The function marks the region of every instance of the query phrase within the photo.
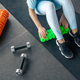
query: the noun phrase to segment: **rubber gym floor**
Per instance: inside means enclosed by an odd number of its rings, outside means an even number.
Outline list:
[[[67,59],[62,56],[55,42],[56,39],[53,39],[49,41],[42,43],[39,39],[37,29],[29,16],[28,12],[28,8],[26,4],[26,0],[0,0],[0,9],[4,9],[8,10],[9,14],[9,17],[6,24],[2,34],[0,38],[0,80],[35,80],[80,80],[80,48],[77,47],[74,43],[74,41],[72,37],[68,34],[64,35],[64,37],[65,39],[70,41],[70,47],[73,53],[74,53],[74,57],[71,59]],[[28,55],[28,63],[26,67],[25,68],[24,74],[21,76],[16,75],[15,72],[18,67],[19,69],[19,67],[21,60],[20,56],[23,52],[24,53]],[[74,6],[76,15],[77,23],[79,31],[80,33],[80,0],[72,0],[72,2]],[[31,45],[31,50],[23,49],[15,52],[15,54],[12,53],[10,49],[10,48],[12,45],[17,46],[24,45],[24,44],[29,41]],[[49,29],[49,27],[47,23],[46,18],[45,16],[38,16],[39,19],[42,25],[45,26],[46,29]],[[58,20],[60,17],[62,13],[62,9],[61,9],[57,11]]]

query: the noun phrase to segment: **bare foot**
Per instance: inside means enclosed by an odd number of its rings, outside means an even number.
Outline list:
[[[64,15],[63,13],[60,19],[59,23],[60,27],[62,23],[63,26],[65,30],[66,29],[68,28],[68,22]]]

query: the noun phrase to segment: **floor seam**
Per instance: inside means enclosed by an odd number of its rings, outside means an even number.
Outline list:
[[[16,37],[3,46],[0,48],[1,49],[13,41],[24,34],[25,33],[28,31],[26,29],[26,31]]]

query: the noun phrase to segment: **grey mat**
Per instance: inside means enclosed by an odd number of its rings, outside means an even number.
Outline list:
[[[80,14],[80,0],[71,0],[74,6],[76,12]]]
[[[51,55],[49,51],[42,46],[26,29],[10,14],[9,20],[8,21],[5,27],[1,37],[0,40],[0,80],[23,80],[21,79],[28,80],[78,80],[61,64],[58,60],[57,61],[55,57]],[[23,51],[24,53],[28,54],[29,61],[29,65],[24,75],[22,76],[18,76],[15,74],[15,70],[19,67],[19,65],[21,58],[20,60],[20,55]],[[26,41],[30,41],[31,42],[31,46],[32,46],[31,50],[24,50],[26,49],[19,51],[17,51],[16,54],[12,54],[10,50],[10,48],[12,45],[17,46],[24,44],[25,44]],[[5,8],[1,5],[0,3],[0,8]]]

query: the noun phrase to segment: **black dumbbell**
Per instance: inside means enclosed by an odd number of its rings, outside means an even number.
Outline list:
[[[16,69],[16,74],[21,75],[23,74],[23,70],[24,66],[26,60],[28,60],[28,56],[24,53],[22,53],[21,56],[22,59],[21,62],[19,69]]]
[[[16,47],[12,46],[11,47],[11,52],[14,53],[15,53],[16,50],[20,50],[21,49],[26,48],[30,49],[31,48],[30,43],[31,42],[26,42],[26,45],[14,48]]]

